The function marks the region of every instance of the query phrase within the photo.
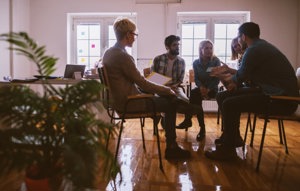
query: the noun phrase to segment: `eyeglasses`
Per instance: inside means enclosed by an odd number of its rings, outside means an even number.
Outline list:
[[[137,34],[133,32],[129,32],[132,34],[137,37],[138,37],[138,34]]]

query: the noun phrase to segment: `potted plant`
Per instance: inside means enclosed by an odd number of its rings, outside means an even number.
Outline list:
[[[14,170],[26,170],[26,176],[29,180],[36,179],[44,179],[49,180],[50,190],[57,190],[62,187],[62,182],[72,182],[72,190],[81,190],[85,188],[95,188],[96,173],[103,172],[107,180],[114,178],[120,171],[119,166],[114,158],[113,154],[105,148],[108,131],[115,133],[111,125],[104,122],[97,117],[97,112],[101,112],[102,108],[100,92],[104,88],[97,80],[83,80],[73,85],[67,85],[64,87],[56,87],[50,83],[47,77],[51,75],[55,70],[55,66],[57,58],[45,55],[45,46],[40,46],[24,32],[16,33],[12,32],[0,35],[0,40],[9,42],[13,45],[9,48],[20,54],[25,56],[36,65],[38,74],[45,77],[42,81],[42,93],[36,92],[26,85],[12,83],[0,86],[0,117],[2,124],[5,128],[0,129],[0,165],[1,173],[5,174]]]

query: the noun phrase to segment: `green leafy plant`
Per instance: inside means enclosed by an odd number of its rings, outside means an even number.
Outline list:
[[[115,133],[111,125],[104,122],[97,117],[97,113],[102,112],[102,102],[100,94],[104,87],[97,80],[83,80],[73,85],[68,85],[64,87],[55,87],[46,78],[42,80],[43,93],[37,92],[25,85],[11,83],[0,87],[0,115],[1,121],[5,128],[0,129],[0,163],[1,173],[4,174],[13,170],[23,170],[27,169],[27,175],[33,178],[52,177],[60,175],[67,180],[71,181],[76,189],[89,188],[93,188],[97,175],[102,172],[107,179],[115,178],[120,171],[119,165],[116,162],[112,153],[106,149],[106,141],[109,131]],[[9,42],[12,46],[9,48],[26,57],[37,66],[38,74],[42,76],[50,76],[55,70],[55,66],[57,58],[45,55],[45,46],[40,46],[24,32],[16,33],[13,32],[0,35],[0,40]]]

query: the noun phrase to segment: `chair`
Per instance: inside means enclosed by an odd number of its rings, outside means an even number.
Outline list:
[[[298,104],[298,110],[294,113],[291,115],[269,115],[268,113],[268,109],[265,113],[259,114],[254,114],[253,126],[252,131],[250,146],[253,147],[253,144],[255,129],[257,117],[264,120],[264,124],[263,128],[262,137],[261,141],[260,146],[256,168],[256,171],[259,171],[259,169],[263,148],[266,131],[267,125],[270,120],[277,120],[278,122],[279,136],[280,140],[280,144],[284,144],[285,146],[285,151],[287,155],[289,153],[287,143],[284,126],[284,120],[299,121],[300,121],[300,113],[297,112],[299,109],[300,99],[299,95],[298,97],[288,96],[270,96],[270,102],[271,102],[275,100],[279,100],[297,102]],[[298,68],[296,74],[296,75],[298,79],[298,83],[299,93],[300,91],[300,68]],[[248,128],[247,126],[245,133],[245,139],[246,137],[248,129]]]
[[[98,68],[98,72],[101,83],[103,83],[106,87],[105,92],[103,92],[103,97],[105,101],[105,103],[104,107],[106,108],[107,112],[110,117],[112,122],[116,120],[120,120],[120,128],[118,138],[117,146],[115,156],[115,160],[118,160],[117,159],[120,143],[125,120],[130,119],[140,119],[141,128],[143,145],[143,149],[146,150],[143,127],[144,127],[144,122],[145,118],[152,118],[153,120],[153,125],[155,133],[157,137],[157,146],[159,157],[159,165],[162,172],[163,170],[162,160],[161,156],[160,143],[158,131],[157,123],[155,123],[157,117],[160,116],[160,113],[156,112],[155,103],[154,105],[153,97],[155,97],[151,94],[144,94],[132,96],[128,96],[125,106],[123,111],[119,111],[113,108],[112,103],[111,105],[109,94],[110,86],[106,71],[104,67],[100,67],[102,68]],[[152,111],[150,111],[128,112],[128,107],[133,101],[137,100],[141,100],[141,99],[145,100],[152,104]],[[107,145],[109,141],[109,140],[110,132],[107,141]]]

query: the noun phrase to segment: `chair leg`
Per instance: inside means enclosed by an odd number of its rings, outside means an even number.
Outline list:
[[[159,133],[156,133],[157,138],[157,142],[158,152],[159,158],[160,168],[163,173],[164,171],[162,163],[161,151],[160,146],[160,142]],[[157,123],[156,125],[154,121],[154,127],[156,132],[158,132],[158,128]]]
[[[115,156],[115,161],[117,161],[118,152],[121,138],[121,136],[123,129],[123,124],[125,120],[123,119],[122,119],[119,133],[117,145]]]
[[[250,147],[253,147],[254,137],[256,124],[257,116],[258,115],[254,114],[253,123],[252,132],[251,136]]]
[[[143,148],[145,151],[146,149],[144,136],[144,132],[143,130],[144,128],[145,118],[140,118],[141,132],[142,134]]]
[[[283,139],[285,146],[286,154],[289,154],[288,149],[286,137],[284,126],[283,120],[280,120],[281,126],[280,125],[282,132]]]
[[[268,121],[267,117],[264,121],[264,125],[263,129],[261,142],[260,147],[258,158],[257,162],[256,171],[259,171],[259,168],[261,159],[262,153],[264,142],[266,130],[267,125]]]
[[[278,119],[278,126],[279,134],[280,144],[283,144],[282,135],[282,120]]]
[[[250,132],[252,132],[252,128],[251,119],[251,114],[249,111],[247,121],[247,128],[249,125],[250,129]]]
[[[219,124],[220,120],[220,110],[218,106],[217,115],[217,124]]]

